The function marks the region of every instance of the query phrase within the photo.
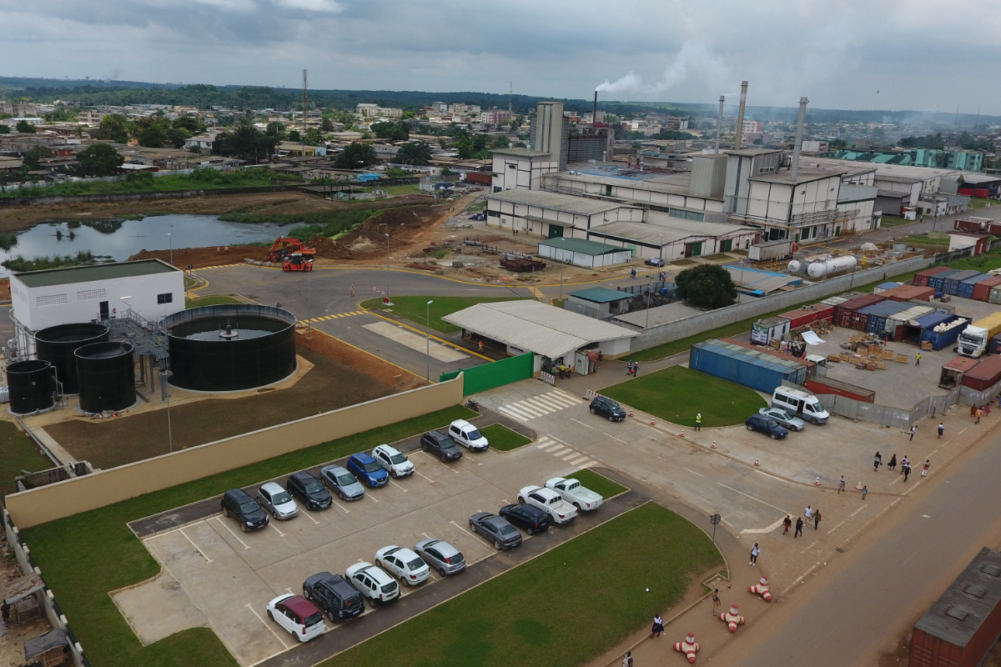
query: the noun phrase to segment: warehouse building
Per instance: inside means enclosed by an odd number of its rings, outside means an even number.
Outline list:
[[[631,260],[633,255],[632,250],[603,243],[575,238],[557,237],[539,243],[539,256],[557,261],[587,268],[597,268],[627,263]]]
[[[643,217],[642,209],[622,206],[616,203],[535,190],[514,189],[487,195],[486,224],[514,232],[547,238],[564,237],[587,239],[586,232],[594,226],[620,220],[641,221]]]
[[[677,259],[708,255],[740,249],[745,249],[758,240],[762,234],[761,230],[741,225],[717,223],[706,223],[681,219],[655,211],[647,211],[644,216],[644,222],[616,221],[593,227],[588,233],[588,239],[632,249],[638,258],[659,258],[667,262]]]

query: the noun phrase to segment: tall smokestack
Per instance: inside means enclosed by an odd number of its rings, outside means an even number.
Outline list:
[[[735,137],[734,150],[740,150],[742,145],[743,125],[745,110],[746,98],[748,85],[748,81],[742,81],[741,86],[741,94],[735,132]]]
[[[720,96],[719,101],[719,108],[715,148],[714,154],[718,154],[719,150],[722,127],[723,113],[725,98],[724,96]]]
[[[593,111],[592,122],[592,127],[596,127],[597,121],[597,110],[598,92],[599,91],[595,90],[594,95]]]
[[[798,170],[802,141],[805,119],[806,109],[808,102],[807,97],[801,97],[799,111],[793,155],[790,173],[790,180],[795,183],[798,175]]]

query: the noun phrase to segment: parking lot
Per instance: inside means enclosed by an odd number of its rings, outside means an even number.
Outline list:
[[[450,542],[464,554],[470,567],[497,553],[491,544],[468,530],[468,517],[479,510],[495,512],[503,505],[516,502],[519,488],[595,464],[594,460],[568,447],[557,457],[532,444],[512,452],[487,451],[477,454],[466,452],[458,462],[446,464],[418,450],[408,454],[416,466],[416,473],[377,489],[367,489],[364,499],[349,504],[337,498],[329,509],[319,512],[300,511],[300,516],[285,522],[272,521],[261,532],[241,533],[237,523],[218,514],[218,501],[192,508],[203,516],[179,523],[175,511],[146,521],[143,531],[172,522],[178,525],[142,537],[145,545],[164,568],[160,578],[114,594],[114,599],[141,639],[147,644],[185,627],[209,625],[242,665],[253,665],[296,647],[295,639],[266,617],[265,606],[270,599],[284,592],[301,593],[303,580],[320,571],[342,573],[359,560],[374,563],[376,550],[392,544],[413,548],[417,542],[432,537]],[[556,527],[537,537],[523,536],[526,541],[549,541],[554,547],[571,529]],[[403,597],[436,584],[441,578],[434,571],[428,581],[417,588],[401,587]],[[338,632],[345,625],[328,623],[329,632]],[[529,544],[518,547],[510,556],[516,558]],[[556,444],[545,436],[535,444]],[[366,607],[365,616],[380,612]],[[458,574],[456,583],[471,573]],[[584,517],[583,524],[600,518]]]

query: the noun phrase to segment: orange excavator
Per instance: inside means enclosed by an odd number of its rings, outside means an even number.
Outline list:
[[[308,272],[312,271],[313,265],[312,266],[313,258],[299,253],[293,253],[285,257],[282,267],[284,272],[294,272],[301,271]]]
[[[266,261],[271,262],[283,262],[286,257],[294,253],[300,253],[311,258],[316,253],[316,249],[305,245],[298,238],[280,236],[272,245],[267,256]]]

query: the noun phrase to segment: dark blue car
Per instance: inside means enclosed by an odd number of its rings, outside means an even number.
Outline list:
[[[348,460],[346,467],[370,488],[375,488],[387,484],[389,477],[388,473],[383,468],[375,459],[365,452],[361,452],[351,456]]]
[[[745,425],[749,431],[758,431],[767,434],[773,439],[783,439],[788,435],[788,431],[774,420],[762,414],[753,414],[746,420]]]

